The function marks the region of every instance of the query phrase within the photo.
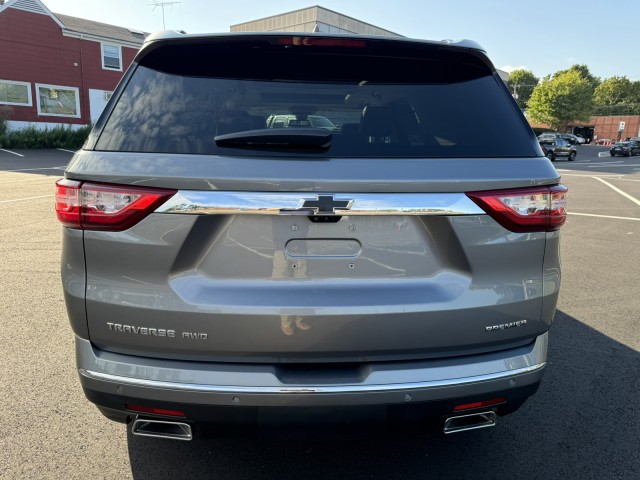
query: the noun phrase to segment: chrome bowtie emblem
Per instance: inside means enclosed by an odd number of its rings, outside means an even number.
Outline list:
[[[351,208],[353,200],[335,200],[334,195],[318,195],[316,200],[304,200],[300,208],[303,209],[309,209],[313,210],[314,214],[324,215],[329,214],[336,214],[336,209],[347,210]]]

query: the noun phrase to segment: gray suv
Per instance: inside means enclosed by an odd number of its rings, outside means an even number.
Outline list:
[[[472,42],[449,43],[392,38],[282,34],[190,35],[166,32],[147,39],[81,151],[77,152],[57,186],[56,210],[63,228],[62,279],[69,319],[75,335],[78,373],[86,396],[110,419],[129,422],[134,434],[186,440],[212,423],[219,431],[247,426],[353,422],[413,425],[439,420],[447,433],[495,425],[497,416],[515,411],[538,387],[546,364],[548,333],[554,315],[560,284],[559,229],[565,221],[566,189],[482,48]],[[266,119],[292,115],[294,126],[266,128]],[[336,129],[313,127],[313,117],[327,118]]]

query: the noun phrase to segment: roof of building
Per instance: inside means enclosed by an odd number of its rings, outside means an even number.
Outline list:
[[[55,15],[64,25],[66,31],[95,36],[125,42],[136,43],[141,45],[148,33],[140,31],[89,20],[56,13]]]
[[[66,15],[52,13],[41,0],[10,0],[0,5],[0,13],[7,10],[12,9],[48,16],[61,27],[63,34],[71,36],[89,36],[99,40],[103,39],[137,47],[141,46],[148,33],[140,31]]]

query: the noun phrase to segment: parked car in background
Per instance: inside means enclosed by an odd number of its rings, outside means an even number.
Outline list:
[[[308,114],[300,114],[296,115],[290,114],[272,114],[267,118],[266,123],[267,128],[294,128],[311,127],[322,128],[333,131],[337,129],[336,125],[330,120],[324,116]]]
[[[558,132],[545,132],[537,136],[539,141],[548,140],[553,140],[559,136],[560,135],[562,135]]]
[[[565,133],[560,135],[560,138],[567,140],[572,144],[575,145],[583,144],[587,141],[585,139],[579,136],[569,133]]]
[[[634,141],[625,141],[614,144],[610,150],[610,155],[615,156],[619,155],[622,156],[627,156],[640,155],[640,142]]]
[[[495,425],[498,416],[514,412],[538,389],[547,361],[548,337],[560,289],[560,228],[566,220],[566,193],[556,169],[544,156],[529,125],[482,48],[474,42],[449,43],[395,38],[288,33],[192,35],[163,31],[148,38],[85,143],[57,183],[56,210],[63,229],[62,280],[69,319],[75,336],[77,367],[84,393],[108,418],[130,423],[134,435],[187,440],[205,424],[239,433],[247,425],[277,426],[392,421],[419,428],[435,418],[447,434]]]
[[[577,155],[577,150],[575,145],[570,144],[567,140],[557,137],[553,138],[546,138],[540,141],[540,145],[546,157],[553,161],[560,157],[565,157],[570,161],[574,161]]]
[[[569,142],[570,144],[575,145],[585,143],[585,139],[569,133],[551,132],[546,132],[538,136],[538,140],[541,141],[546,140],[550,140],[556,138],[560,138]]]

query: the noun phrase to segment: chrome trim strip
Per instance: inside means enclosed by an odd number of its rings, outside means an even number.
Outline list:
[[[80,375],[90,379],[132,386],[159,389],[178,390],[183,392],[200,393],[239,394],[335,394],[376,393],[424,389],[429,388],[462,385],[494,380],[504,379],[523,374],[532,373],[545,367],[546,361],[542,363],[522,368],[507,371],[468,377],[421,382],[377,385],[345,385],[290,387],[253,386],[249,387],[237,386],[190,384],[131,378],[83,369],[79,369]]]
[[[181,190],[165,203],[156,209],[155,213],[210,214],[234,215],[238,214],[281,215],[313,215],[317,209],[303,207],[304,201],[315,202],[319,200],[319,194],[303,192],[242,192],[196,191]],[[335,215],[477,215],[486,213],[463,193],[397,193],[366,193],[340,194],[325,194],[333,197],[334,202],[348,202],[347,208],[333,208]]]

